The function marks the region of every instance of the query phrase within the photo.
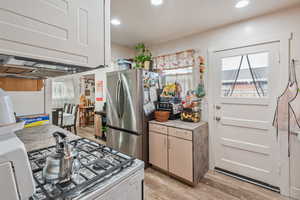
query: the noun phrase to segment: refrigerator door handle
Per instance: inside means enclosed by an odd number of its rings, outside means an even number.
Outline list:
[[[120,85],[119,100],[119,106],[120,110],[119,108],[120,114],[120,118],[122,118],[124,114],[124,109],[126,98],[125,99],[125,94],[124,85],[122,80],[120,80]]]
[[[116,91],[116,109],[118,117],[121,118],[120,115],[120,107],[119,109],[120,105],[119,100],[120,96],[119,98],[120,92],[120,81],[122,80],[118,80],[117,82]]]
[[[140,136],[141,134],[138,133],[133,131],[128,130],[121,128],[116,127],[109,125],[106,126],[111,129],[120,131],[124,132],[128,134]]]

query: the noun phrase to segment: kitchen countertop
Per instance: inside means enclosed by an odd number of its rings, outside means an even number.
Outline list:
[[[170,120],[166,122],[160,122],[153,120],[151,121],[149,121],[149,123],[162,125],[171,127],[183,129],[187,130],[191,130],[192,131],[201,126],[207,125],[207,122],[201,121],[197,123],[190,122],[186,122],[179,120]]]
[[[54,132],[58,131],[66,134],[69,141],[77,139],[81,138],[80,137],[70,132],[59,127],[54,125],[49,124],[47,125],[40,126],[29,128],[25,128],[16,132],[16,134],[21,141],[25,144],[25,147],[28,152],[31,151],[55,145],[55,140],[52,135]]]

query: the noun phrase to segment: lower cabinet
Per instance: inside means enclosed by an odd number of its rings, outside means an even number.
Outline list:
[[[177,120],[162,123],[154,121],[149,121],[149,163],[172,176],[178,178],[191,185],[196,185],[208,170],[208,126],[206,122],[194,123],[190,123]]]
[[[168,139],[168,144],[169,148],[168,152],[169,158],[169,172],[175,175],[185,179],[191,182],[193,182],[193,146],[192,141],[190,141],[174,137],[169,136]]]
[[[163,133],[149,132],[149,162],[153,165],[165,171],[169,171],[169,172],[190,182],[193,182],[193,142],[188,140],[183,139],[162,134]]]
[[[149,148],[149,162],[154,165],[162,169],[167,171],[168,169],[168,161],[167,142],[167,135],[159,134],[161,133],[150,132],[149,135],[149,146],[155,148]]]

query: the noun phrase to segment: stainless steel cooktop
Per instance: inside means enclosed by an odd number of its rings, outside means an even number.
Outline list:
[[[43,179],[42,173],[44,165],[45,165],[47,156],[51,153],[55,151],[55,146],[50,147],[33,151],[28,153],[29,160],[31,165],[36,186],[36,192],[32,198],[33,199],[43,200],[62,199],[73,199],[84,194],[88,194],[92,191],[94,191],[98,184],[103,182],[111,178],[125,169],[130,167],[136,159],[125,155],[105,146],[86,139],[79,139],[69,142],[75,147],[79,153],[80,168],[72,176],[71,181],[61,184],[60,183],[54,184],[46,183]]]

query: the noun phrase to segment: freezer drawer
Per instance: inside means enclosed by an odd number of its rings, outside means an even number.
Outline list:
[[[107,134],[107,146],[108,146],[127,155],[132,156],[139,159],[143,159],[143,147],[142,143],[143,143],[142,139],[143,135],[139,135],[123,131],[118,130],[111,128],[109,128]]]

